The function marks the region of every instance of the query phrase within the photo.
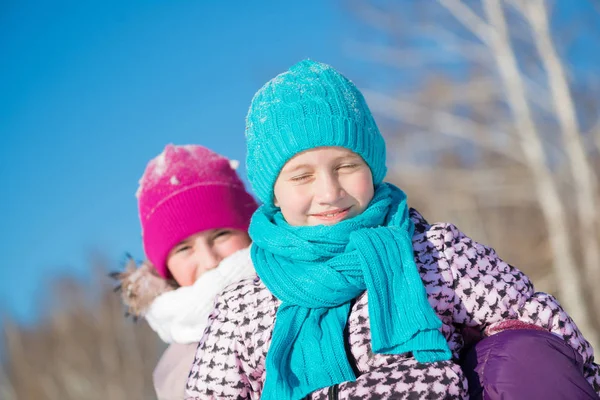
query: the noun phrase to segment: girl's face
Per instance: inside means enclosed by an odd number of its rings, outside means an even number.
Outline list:
[[[286,163],[282,169],[274,185],[275,205],[280,208],[285,219],[290,225],[299,226],[332,225],[360,214],[366,209],[374,194],[374,187],[370,168],[360,156],[350,150],[340,147],[321,147],[300,153]]]
[[[239,250],[243,249],[250,245],[251,241],[247,233],[243,231],[235,229],[226,229],[220,228],[200,232],[187,238],[172,248],[167,258],[167,266],[173,277],[180,286],[190,286],[194,284],[199,277],[207,271],[216,267],[225,258]]]

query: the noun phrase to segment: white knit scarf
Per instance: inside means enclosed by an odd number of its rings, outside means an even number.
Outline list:
[[[162,294],[153,301],[144,316],[153,330],[157,332],[161,339],[167,343],[177,343],[186,344],[200,341],[208,322],[208,316],[213,307],[215,297],[228,285],[246,277],[252,276],[255,272],[248,247],[233,254],[222,260],[218,267],[206,272],[191,286],[183,287]]]

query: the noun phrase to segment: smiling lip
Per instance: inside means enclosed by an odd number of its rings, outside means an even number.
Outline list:
[[[344,219],[348,214],[351,207],[348,208],[332,210],[326,212],[315,214],[310,214],[310,216],[314,217],[320,220],[328,222],[336,222]]]

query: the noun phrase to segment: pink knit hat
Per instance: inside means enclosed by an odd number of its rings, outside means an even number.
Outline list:
[[[228,159],[204,147],[195,145],[186,145],[180,146],[169,144],[160,155],[150,161],[140,181],[137,193],[139,214],[142,228],[143,244],[146,256],[155,266],[159,274],[165,278],[171,277],[166,264],[168,254],[175,245],[190,236],[202,231],[219,228],[231,228],[247,231],[252,214],[258,206],[252,196],[248,194],[236,172],[237,162]]]

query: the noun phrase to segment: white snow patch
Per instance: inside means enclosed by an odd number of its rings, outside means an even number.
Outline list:
[[[178,185],[180,182],[177,177],[178,176],[172,175],[170,179],[170,183],[173,185]]]
[[[143,188],[142,186],[143,180],[143,175],[138,181],[138,188],[135,193],[135,197],[139,199],[140,196]]]
[[[153,171],[155,175],[162,176],[164,173],[167,167],[166,162],[166,155],[164,151],[154,159],[154,171]]]
[[[313,73],[317,73],[317,74],[321,72],[325,69],[321,64],[315,64],[311,66],[310,69]]]

